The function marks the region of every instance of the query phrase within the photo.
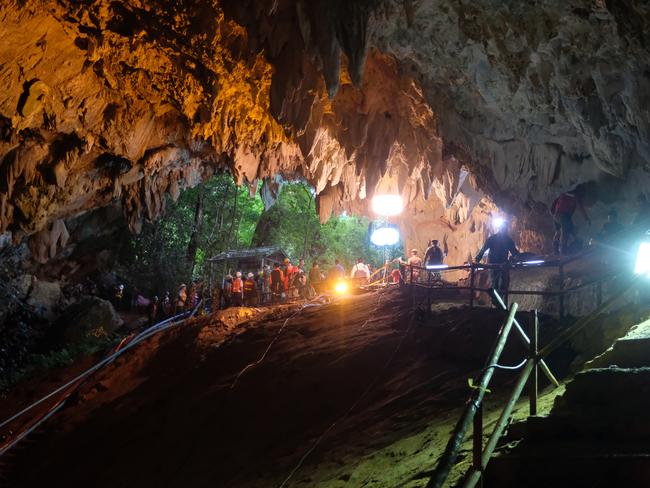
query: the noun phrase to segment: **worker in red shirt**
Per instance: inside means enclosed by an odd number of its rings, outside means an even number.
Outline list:
[[[588,223],[592,223],[586,212],[583,204],[583,200],[585,195],[585,190],[583,186],[579,186],[569,192],[563,193],[553,202],[551,210],[554,220],[555,234],[553,240],[553,248],[555,254],[567,254],[570,236],[574,241],[577,237],[572,218],[576,208],[578,209]]]

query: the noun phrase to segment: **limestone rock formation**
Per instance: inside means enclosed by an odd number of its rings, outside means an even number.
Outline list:
[[[63,219],[118,201],[132,230],[138,232],[144,220],[161,216],[166,192],[175,197],[182,188],[197,184],[218,169],[229,169],[240,183],[255,184],[266,177],[305,178],[316,187],[322,219],[337,211],[368,212],[367,198],[379,190],[399,191],[411,204],[410,217],[402,222],[407,240],[421,247],[433,232],[455,252],[458,261],[482,240],[488,216],[499,208],[514,215],[525,245],[541,250],[542,216],[557,192],[588,182],[591,202],[597,211],[617,201],[631,201],[646,188],[650,169],[649,52],[650,5],[640,0],[544,0],[533,4],[487,0],[452,2],[448,0],[199,0],[195,1],[95,0],[84,2],[45,0],[9,0],[0,6],[0,165],[0,235],[18,242],[30,235],[33,257],[43,262],[67,243]]]

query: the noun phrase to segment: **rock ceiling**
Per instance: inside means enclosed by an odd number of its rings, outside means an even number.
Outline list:
[[[429,212],[450,228],[467,221],[482,195],[520,215],[543,210],[558,192],[584,182],[593,182],[597,200],[633,199],[647,185],[650,165],[650,6],[643,0],[547,0],[530,3],[495,0],[182,0],[8,0],[0,6],[0,232],[11,232],[16,243],[29,235],[33,253],[43,261],[68,239],[63,219],[119,200],[132,231],[138,231],[144,219],[156,219],[164,210],[165,194],[175,195],[220,170],[229,169],[240,182],[255,186],[258,180],[280,174],[288,178],[305,178],[317,188],[322,218],[339,210],[366,211],[366,198],[378,188],[400,190],[418,213]]]

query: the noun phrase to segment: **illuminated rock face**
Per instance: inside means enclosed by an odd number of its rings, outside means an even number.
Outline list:
[[[423,241],[443,232],[458,261],[484,238],[486,221],[495,204],[516,216],[522,240],[531,247],[542,248],[541,233],[549,227],[542,215],[556,193],[590,181],[596,209],[618,200],[633,200],[648,184],[650,115],[647,109],[650,87],[648,43],[650,8],[643,1],[549,0],[534,6],[485,0],[470,2],[432,1],[218,0],[12,1],[0,5],[0,194],[0,233],[11,232],[15,242],[29,236],[34,257],[43,262],[66,242],[65,218],[120,200],[131,230],[138,232],[144,219],[156,219],[164,210],[164,197],[209,177],[216,169],[228,168],[242,184],[277,175],[306,178],[318,190],[321,218],[341,210],[368,213],[367,198],[377,190],[399,191],[411,205],[402,223],[409,243],[423,247]],[[463,183],[463,168],[471,173]]]

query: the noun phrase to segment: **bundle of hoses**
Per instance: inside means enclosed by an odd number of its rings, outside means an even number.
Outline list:
[[[63,407],[72,394],[80,388],[91,375],[110,364],[123,354],[141,342],[158,333],[180,325],[186,320],[194,315],[201,305],[200,301],[193,310],[171,317],[156,324],[135,335],[127,336],[115,347],[108,353],[106,357],[91,367],[87,369],[63,385],[31,404],[7,419],[0,423],[1,430],[48,400],[60,394],[58,400],[46,411],[27,422],[17,433],[9,433],[4,441],[0,446],[0,456],[5,454],[23,439],[38,428],[47,420]]]

